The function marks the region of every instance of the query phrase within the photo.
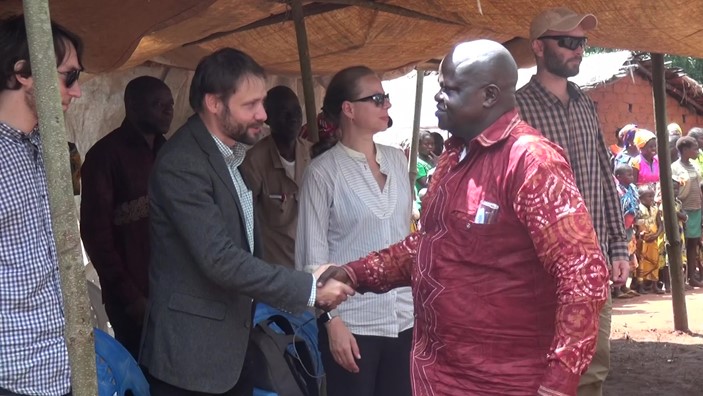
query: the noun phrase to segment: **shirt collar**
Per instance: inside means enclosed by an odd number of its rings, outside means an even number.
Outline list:
[[[36,126],[27,134],[7,124],[0,122],[0,136],[7,138],[12,141],[19,143],[25,140],[29,140],[33,143],[37,145],[40,143],[40,137],[38,125]]]
[[[555,95],[544,87],[537,79],[536,75],[533,75],[529,83],[539,100],[545,103],[549,106],[552,106],[561,103],[560,99]],[[577,85],[571,81],[567,81],[567,90],[570,100],[578,101],[585,95]]]
[[[367,161],[365,154],[354,150],[346,146],[340,142],[336,144],[338,144],[344,151],[349,157],[356,161],[366,163]],[[374,143],[376,151],[376,160],[380,165],[382,158],[383,160],[383,155],[381,150],[379,150],[378,146]]]
[[[515,127],[520,121],[517,109],[513,108],[500,117],[491,125],[487,128],[478,136],[473,140],[477,143],[485,147],[489,147],[507,138]]]
[[[224,144],[220,139],[213,135],[211,135],[217,146],[220,152],[228,165],[231,164],[235,167],[238,167],[242,163],[244,159],[246,154],[247,148],[243,143],[237,143],[231,148]]]
[[[483,131],[476,137],[469,142],[469,146],[474,146],[479,145],[485,147],[489,147],[497,143],[506,139],[521,120],[518,113],[517,109],[513,108],[501,116],[492,124]],[[449,151],[455,151],[460,154],[466,145],[464,140],[456,136],[452,136],[445,141],[445,148]],[[469,148],[469,152],[475,149]]]

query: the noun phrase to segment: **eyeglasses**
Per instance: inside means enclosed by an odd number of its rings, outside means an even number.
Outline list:
[[[573,51],[580,47],[585,47],[587,42],[587,37],[578,37],[559,35],[555,35],[551,36],[542,36],[537,39],[548,39],[557,40],[557,46],[568,49]]]
[[[384,105],[387,100],[389,100],[389,95],[388,93],[382,94],[384,93],[378,93],[365,97],[348,101],[351,102],[372,101],[376,106],[380,107]]]
[[[75,69],[67,72],[63,72],[59,71],[58,73],[64,76],[66,80],[64,80],[66,88],[71,88],[78,80],[80,76],[81,70],[79,69]]]

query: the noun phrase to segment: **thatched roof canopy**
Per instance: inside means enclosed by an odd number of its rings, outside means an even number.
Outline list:
[[[388,71],[442,57],[454,43],[480,37],[509,43],[520,64],[530,63],[530,55],[525,44],[530,20],[545,8],[566,5],[577,11],[594,13],[599,19],[600,27],[589,35],[589,43],[597,46],[703,57],[703,9],[697,1],[673,0],[621,0],[617,2],[596,1],[520,0],[330,0],[304,3],[313,71],[319,75],[329,74],[349,65],[363,63],[379,71]],[[50,0],[52,17],[83,37],[86,43],[85,63],[88,71],[95,73],[127,68],[149,61],[184,68],[193,68],[201,56],[223,46],[237,47],[250,54],[273,73],[299,74],[294,28],[287,3],[269,0],[106,0],[96,1],[74,0]],[[20,0],[3,1],[9,13],[21,10]]]

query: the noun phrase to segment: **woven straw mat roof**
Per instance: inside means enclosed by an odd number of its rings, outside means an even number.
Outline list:
[[[478,38],[488,38],[505,43],[521,65],[529,65],[532,57],[526,39],[531,19],[543,9],[559,6],[568,6],[576,11],[594,13],[599,19],[599,28],[589,33],[589,45],[703,57],[703,10],[698,1],[676,0],[593,0],[571,1],[547,0],[333,0],[315,2],[303,1],[312,67],[315,75],[327,75],[352,64],[365,64],[381,73],[440,58],[457,42]],[[297,42],[289,4],[270,0],[106,0],[96,1],[74,0],[50,0],[52,17],[82,37],[86,45],[84,60],[87,71],[96,73],[128,68],[149,61],[171,66],[192,69],[201,57],[219,48],[228,46],[238,48],[250,54],[271,73],[299,75]],[[3,14],[21,12],[21,0],[3,1]]]

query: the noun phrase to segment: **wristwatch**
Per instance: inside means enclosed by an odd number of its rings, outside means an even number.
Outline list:
[[[324,312],[319,318],[321,324],[325,324],[337,316],[338,315],[334,315],[330,312]]]

